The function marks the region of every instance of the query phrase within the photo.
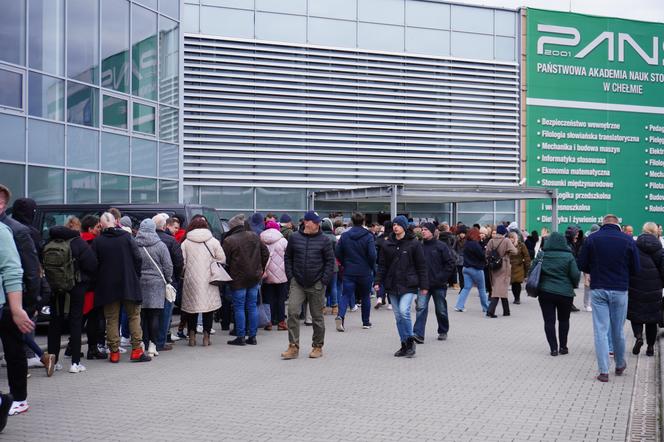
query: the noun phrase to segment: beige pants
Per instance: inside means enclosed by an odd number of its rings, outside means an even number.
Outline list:
[[[120,344],[119,327],[119,318],[121,305],[123,306],[128,317],[128,322],[131,339],[132,349],[137,349],[141,347],[142,337],[142,332],[140,316],[141,305],[131,301],[118,301],[104,306],[104,313],[106,321],[106,327],[107,343],[111,352],[117,352]]]

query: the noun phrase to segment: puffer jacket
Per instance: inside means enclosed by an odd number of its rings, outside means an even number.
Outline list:
[[[664,269],[664,250],[658,238],[650,234],[642,234],[637,239],[636,244],[639,251],[639,259],[641,267],[638,273],[631,275],[628,293],[628,306],[627,319],[639,323],[658,323],[662,317],[662,296]]]
[[[329,238],[323,234],[321,230],[313,234],[304,233],[304,226],[301,226],[299,230],[293,233],[289,238],[285,256],[286,272],[288,279],[294,278],[303,288],[309,288],[314,286],[319,280],[325,286],[329,286],[334,270],[335,258],[332,244]]]
[[[285,268],[285,255],[288,242],[284,237],[281,232],[275,229],[267,229],[261,233],[260,238],[267,248],[269,252],[269,259],[265,271],[264,282],[270,284],[277,284],[284,283],[288,281]]]
[[[140,282],[143,299],[142,308],[151,308],[160,309],[164,308],[165,292],[165,284],[161,273],[169,284],[172,280],[173,266],[168,248],[164,242],[162,242],[156,232],[147,232],[139,229],[135,239],[136,243],[142,254],[142,266]]]
[[[261,281],[269,256],[269,252],[267,248],[260,240],[258,235],[252,231],[247,231],[244,226],[237,226],[230,230],[224,239],[223,246],[224,251],[228,268],[228,272],[232,279],[230,283],[231,288],[235,290],[253,287]]]
[[[571,297],[575,296],[574,288],[578,285],[580,278],[580,273],[571,249],[569,248],[563,235],[557,232],[553,232],[548,238],[543,249],[539,252],[531,269],[533,268],[538,261],[542,261],[540,279],[538,290],[553,294]]]
[[[428,273],[422,245],[411,231],[407,231],[405,236],[399,241],[393,232],[383,244],[379,253],[378,270],[376,275],[375,284],[382,285],[388,295],[401,295],[407,293],[417,293],[419,289],[429,289]]]
[[[511,273],[511,283],[522,283],[525,279],[530,267],[531,261],[530,254],[526,246],[523,242],[519,241],[516,246],[517,250],[517,254],[513,255],[510,255]]]
[[[374,236],[370,231],[360,226],[355,226],[343,233],[336,247],[336,253],[337,257],[344,268],[344,275],[349,276],[354,276],[365,277],[373,274],[377,256]]]
[[[187,313],[203,313],[216,310],[221,307],[221,300],[219,288],[209,283],[211,275],[210,266],[213,261],[226,262],[224,251],[219,242],[208,229],[194,229],[187,233],[182,245],[182,250],[184,261],[184,272],[181,308]]]

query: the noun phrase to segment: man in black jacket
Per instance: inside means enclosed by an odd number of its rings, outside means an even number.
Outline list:
[[[293,359],[298,357],[299,351],[299,321],[298,316],[301,310],[302,303],[306,300],[312,313],[313,330],[312,350],[309,355],[310,359],[322,357],[322,348],[324,343],[325,329],[323,312],[326,287],[330,282],[334,270],[335,258],[332,243],[328,237],[323,234],[320,228],[321,217],[315,212],[310,211],[305,214],[303,226],[296,232],[290,235],[285,257],[285,264],[286,274],[290,282],[290,288],[287,320],[289,335],[289,349],[281,354],[283,359]]]
[[[425,334],[429,300],[433,297],[436,316],[438,324],[438,340],[446,340],[449,329],[448,309],[446,299],[447,283],[450,276],[456,268],[456,261],[453,257],[448,246],[434,237],[436,229],[432,223],[423,223],[422,228],[423,241],[422,245],[428,271],[429,285],[429,294],[421,294],[417,297],[416,308],[416,319],[414,327],[414,338],[417,343],[423,343]]]
[[[412,358],[415,354],[415,341],[413,337],[413,327],[410,315],[412,302],[419,290],[422,295],[428,295],[429,284],[426,265],[422,245],[408,228],[408,221],[404,216],[400,215],[393,219],[393,234],[383,244],[380,251],[378,269],[374,288],[377,293],[382,285],[390,298],[393,306],[397,328],[401,342],[401,348],[395,353],[396,357],[406,356]]]

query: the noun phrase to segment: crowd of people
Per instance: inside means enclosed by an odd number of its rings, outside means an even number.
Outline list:
[[[323,218],[311,210],[296,224],[289,215],[239,214],[230,219],[222,240],[214,237],[206,218],[200,214],[185,222],[161,212],[136,224],[113,207],[99,216],[69,217],[63,225],[50,227],[45,237],[32,225],[37,205],[28,197],[14,200],[11,218],[4,212],[11,198],[10,190],[0,184],[0,305],[0,330],[11,393],[0,395],[0,432],[10,416],[27,411],[27,365],[44,367],[47,377],[62,369],[61,338],[66,327],[70,337],[64,355],[71,358],[69,373],[83,373],[82,333],[87,333],[87,359],[105,359],[117,364],[130,346],[129,361],[138,363],[149,362],[182,338],[190,346],[211,346],[215,319],[233,336],[226,344],[234,346],[258,345],[257,329],[288,331],[288,347],[280,356],[289,360],[299,357],[301,320],[314,331],[309,358],[322,358],[326,332],[324,314],[333,315],[336,332],[347,332],[347,312],[361,309],[361,328],[372,329],[371,309],[393,309],[399,345],[394,357],[415,357],[417,344],[424,342],[430,302],[433,298],[438,340],[446,341],[450,328],[447,295],[448,287],[460,290],[453,309],[463,314],[472,288],[477,287],[482,313],[494,320],[500,302],[503,316],[510,316],[510,291],[515,305],[520,304],[524,284],[538,267],[536,291],[551,356],[569,354],[568,337],[575,290],[583,279],[584,291],[583,309],[592,312],[599,381],[608,382],[610,355],[615,358],[615,375],[623,375],[626,365],[623,326],[626,317],[631,321],[635,339],[633,353],[637,355],[646,341],[648,357],[653,355],[658,323],[662,322],[662,296],[664,269],[661,226],[647,222],[636,239],[630,226],[621,229],[618,218],[609,214],[586,234],[574,225],[563,232],[524,231],[514,223],[484,226],[427,222],[417,223],[401,215],[383,223],[367,226],[363,214],[354,212],[348,226],[340,219]],[[34,342],[34,317],[44,304],[50,307],[47,352]],[[177,332],[171,333],[173,306],[181,309]]]

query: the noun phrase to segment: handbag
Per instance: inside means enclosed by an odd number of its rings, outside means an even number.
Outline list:
[[[532,267],[527,279],[526,284],[526,291],[529,297],[538,297],[538,287],[540,282],[542,259],[538,259]]]
[[[212,258],[212,262],[210,264],[210,277],[209,282],[211,285],[220,286],[227,282],[232,281],[231,277],[226,270],[222,262],[216,260],[216,259],[209,248],[206,243],[203,243]]]
[[[262,299],[262,294],[261,296],[261,304],[257,305],[258,315],[258,327],[261,328],[271,324],[271,308],[269,304],[264,303]]]
[[[142,247],[152,263],[159,273],[165,285],[165,299],[171,303],[175,302],[176,297],[177,293],[176,289],[169,283],[166,280],[161,270],[149,253],[145,247]]]

